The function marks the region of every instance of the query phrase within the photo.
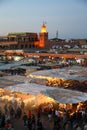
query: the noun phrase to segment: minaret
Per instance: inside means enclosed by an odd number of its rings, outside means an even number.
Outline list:
[[[46,44],[46,43],[48,40],[48,33],[46,29],[46,24],[44,22],[43,25],[41,27],[41,32],[39,34],[40,43],[39,41],[39,47],[44,48]]]

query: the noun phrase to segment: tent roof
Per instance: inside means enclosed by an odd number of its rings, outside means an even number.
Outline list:
[[[15,61],[17,62],[8,63],[10,64],[5,64],[2,66],[0,66],[0,70],[6,70],[17,67],[17,68],[22,65],[27,64],[29,64],[29,62],[23,61]]]
[[[37,95],[41,93],[47,96],[52,98],[58,102],[61,103],[66,104],[70,103],[74,103],[83,102],[87,100],[87,94],[85,93],[76,91],[63,89],[59,88],[49,87],[36,84],[32,83],[24,83],[26,84],[21,84],[13,86],[7,87],[5,88],[12,91],[15,91],[19,92],[28,93],[33,95]]]
[[[87,80],[87,68],[86,67],[76,66],[72,66],[74,67],[70,67],[59,69],[54,69],[48,70],[42,71],[44,70],[40,71],[39,71],[31,73],[32,77],[35,76],[40,76],[46,79],[47,78],[51,77],[52,78],[58,78],[67,79],[78,80],[83,81]]]
[[[80,92],[76,91],[69,90],[63,89],[57,88],[59,89],[49,90],[47,89],[46,91],[42,91],[43,94],[47,95],[52,98],[56,100],[56,101],[61,103],[64,104],[68,104],[72,103],[70,104],[81,102],[83,102],[87,100],[87,94],[85,93]]]

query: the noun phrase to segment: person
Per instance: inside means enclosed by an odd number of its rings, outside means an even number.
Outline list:
[[[53,129],[54,130],[61,130],[60,124],[59,123],[55,125]]]
[[[83,128],[85,130],[87,130],[87,122],[86,122]]]
[[[37,115],[38,120],[41,116],[40,108],[39,110],[38,108]]]
[[[59,116],[58,110],[56,108],[55,112],[55,116]]]
[[[0,130],[2,127],[2,114],[0,112]]]
[[[8,114],[5,114],[5,122],[10,121],[11,117],[10,119],[10,113],[6,113]]]
[[[28,118],[25,112],[24,113],[23,118],[22,118],[24,122],[24,126],[27,126],[27,122]]]
[[[23,100],[22,99],[21,97],[20,101],[20,105],[22,110],[24,110],[25,104]]]
[[[31,119],[31,130],[35,130],[36,126],[34,125],[36,125],[36,121],[35,116],[36,115],[32,114]]]
[[[31,130],[32,126],[31,118],[28,118],[28,120],[27,124],[28,130]]]
[[[37,121],[37,130],[42,130],[43,128],[42,122],[39,118]]]
[[[28,118],[31,119],[31,114],[32,116],[30,109],[28,112]]]
[[[3,128],[5,124],[5,114],[3,112],[2,114],[1,118],[2,116],[2,121],[1,122]]]
[[[48,112],[48,117],[50,121],[52,117],[52,109],[50,108]]]
[[[17,118],[20,118],[22,114],[22,109],[19,107],[18,107],[16,112],[17,114]]]
[[[75,125],[74,129],[77,130],[82,130],[82,128],[78,125],[80,124],[75,124]]]
[[[2,108],[0,106],[0,115],[2,112]]]
[[[7,122],[6,120],[5,126],[6,130],[9,130],[11,126],[11,124],[9,120]]]
[[[12,119],[15,117],[15,111],[13,107],[11,107],[10,110],[10,115]]]
[[[4,106],[5,115],[6,114],[8,113],[8,107],[7,102]]]
[[[71,130],[71,122],[68,120],[64,125],[65,130]]]
[[[11,124],[9,130],[14,130],[14,128],[13,124]]]
[[[14,130],[14,129],[13,125],[10,129],[10,130]]]

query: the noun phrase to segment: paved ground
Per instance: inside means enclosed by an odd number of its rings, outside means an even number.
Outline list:
[[[20,119],[15,119],[11,120],[12,123],[14,127],[14,130],[30,130],[28,128],[23,125],[23,121],[22,118]],[[41,120],[44,126],[44,130],[53,130],[53,120],[50,120],[49,122],[47,115],[42,115],[41,118]],[[2,129],[0,130],[7,130],[4,128]],[[36,117],[36,116],[35,115],[35,117]]]
[[[42,121],[44,125],[45,129],[46,130],[53,130],[53,121],[49,121],[46,116],[42,116]],[[13,122],[15,130],[28,130],[28,128],[26,127],[24,127],[22,119],[17,120],[19,119],[15,120],[13,121],[15,122]]]

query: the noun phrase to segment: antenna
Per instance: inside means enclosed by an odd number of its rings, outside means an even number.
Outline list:
[[[56,32],[56,37],[58,40],[58,29]]]
[[[47,23],[45,20],[44,24],[46,25]]]
[[[43,25],[46,25],[47,23],[47,22],[43,20]]]

